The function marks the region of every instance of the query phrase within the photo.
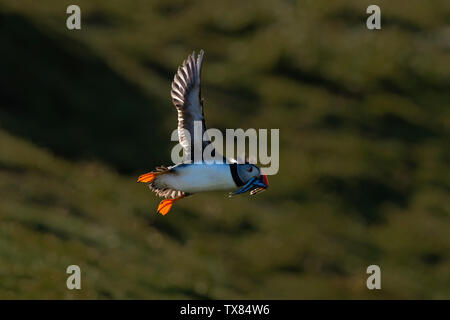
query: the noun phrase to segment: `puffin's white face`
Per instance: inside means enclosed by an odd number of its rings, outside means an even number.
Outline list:
[[[260,170],[256,165],[250,164],[238,164],[237,167],[237,172],[239,177],[244,184],[248,182],[252,178],[258,178],[260,175]]]

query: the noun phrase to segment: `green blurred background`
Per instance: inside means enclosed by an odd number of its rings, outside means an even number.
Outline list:
[[[308,0],[212,1],[76,0],[0,0],[0,298],[113,299],[231,299],[332,299],[399,298],[450,299],[450,4],[448,0],[373,1],[350,0],[318,1]],[[178,65],[190,52],[203,48],[206,52],[203,76],[205,115],[210,128],[280,128],[280,172],[270,178],[270,190],[256,197],[242,196],[229,199],[221,192],[198,195],[177,203],[166,217],[154,213],[159,200],[144,185],[136,184],[136,176],[162,164],[170,164],[170,134],[176,126],[176,113],[169,96],[171,78]],[[66,7],[72,3],[81,6],[82,30],[70,32],[66,27]],[[78,264],[82,271],[82,291],[69,291],[66,287],[66,266]],[[378,3],[382,13],[382,31],[369,31],[366,27],[366,7]],[[373,263],[382,267],[382,291],[366,289],[366,268]]]

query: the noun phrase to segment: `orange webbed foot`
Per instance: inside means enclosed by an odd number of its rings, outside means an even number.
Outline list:
[[[172,199],[168,199],[161,201],[158,207],[157,212],[163,215],[166,215],[171,209],[174,203],[179,200],[183,198],[184,198],[184,196],[180,196],[180,197]]]

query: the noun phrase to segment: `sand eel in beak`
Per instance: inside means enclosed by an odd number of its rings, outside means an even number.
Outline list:
[[[201,150],[211,144],[210,140],[204,141],[202,137],[206,129],[203,111],[203,102],[200,83],[203,58],[204,54],[201,50],[197,58],[194,51],[179,67],[172,83],[171,98],[178,112],[178,131],[179,141],[185,152],[189,161],[169,167],[159,166],[153,171],[142,175],[138,178],[138,182],[147,183],[151,190],[155,192],[157,196],[165,198],[159,205],[157,211],[164,215],[168,213],[175,202],[185,197],[196,193],[217,190],[229,190],[241,188],[229,196],[250,192],[252,196],[268,188],[268,179],[256,165],[247,163],[243,164],[231,163],[225,159],[223,163],[195,162],[193,152],[195,143],[201,144]],[[196,140],[194,133],[194,121],[203,124],[201,130],[202,136]],[[187,130],[190,135],[185,134]]]

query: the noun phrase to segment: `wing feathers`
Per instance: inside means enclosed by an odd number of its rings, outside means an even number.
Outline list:
[[[179,141],[185,150],[185,154],[192,160],[192,156],[194,148],[194,141],[190,141],[189,137],[185,133],[184,129],[189,132],[191,140],[198,139],[202,137],[194,137],[194,121],[200,121],[202,125],[201,135],[203,135],[206,130],[203,112],[203,107],[200,84],[201,80],[201,72],[204,52],[202,49],[196,58],[195,51],[186,59],[178,69],[174,77],[172,84],[171,97],[174,104],[178,111],[178,127]],[[201,141],[202,151],[211,141]]]

